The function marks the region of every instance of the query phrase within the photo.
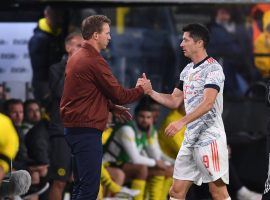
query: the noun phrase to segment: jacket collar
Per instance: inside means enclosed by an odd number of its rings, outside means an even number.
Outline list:
[[[43,18],[39,20],[38,25],[38,26],[40,29],[41,30],[48,33],[56,36],[60,35],[61,31],[61,28],[59,28],[55,31],[54,32],[48,24],[46,18]]]
[[[85,41],[84,41],[82,45],[82,48],[85,48],[87,51],[96,56],[100,56],[100,53],[90,44]]]

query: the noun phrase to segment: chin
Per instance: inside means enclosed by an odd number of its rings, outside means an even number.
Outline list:
[[[185,53],[184,52],[184,56],[189,58],[189,54]]]

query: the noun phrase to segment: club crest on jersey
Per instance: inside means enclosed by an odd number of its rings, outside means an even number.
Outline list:
[[[195,81],[200,79],[200,75],[199,74],[195,74],[194,76],[194,74],[190,74],[189,79],[188,77],[189,81]]]
[[[190,74],[189,79],[189,81],[192,81],[194,76],[193,74]]]

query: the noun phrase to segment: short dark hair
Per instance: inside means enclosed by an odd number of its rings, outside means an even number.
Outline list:
[[[10,107],[10,106],[18,104],[21,104],[23,107],[23,101],[19,99],[10,99],[6,101],[5,100],[3,107],[4,114],[8,115]]]
[[[94,33],[94,32],[98,32],[98,33],[102,32],[102,28],[104,23],[111,24],[111,20],[106,16],[102,15],[92,15],[94,16],[90,16],[84,19],[81,26],[81,30],[83,39],[88,40],[91,38]]]
[[[26,112],[26,108],[27,109],[29,105],[33,104],[37,104],[40,108],[41,107],[39,101],[38,101],[34,99],[27,99],[24,103],[24,109]]]
[[[194,24],[189,24],[183,27],[182,31],[184,32],[188,32],[190,33],[190,37],[194,39],[194,41],[203,40],[204,46],[206,48],[209,42],[209,32],[208,30],[204,25],[196,23],[192,23]]]
[[[138,104],[135,108],[134,114],[136,115],[134,116],[137,116],[139,112],[144,111],[152,112],[152,110],[150,104]]]
[[[81,33],[79,31],[75,31],[70,33],[66,36],[65,40],[65,44],[69,43],[73,38],[79,36],[77,37],[82,37]]]

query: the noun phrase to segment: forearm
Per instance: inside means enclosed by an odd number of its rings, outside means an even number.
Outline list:
[[[205,114],[209,111],[210,111],[213,105],[212,103],[207,101],[203,101],[198,107],[181,119],[182,123],[183,121],[186,126],[189,123],[194,121]]]
[[[135,101],[142,97],[143,93],[144,95],[144,91],[141,86],[134,88],[129,89],[122,87],[112,73],[110,69],[107,64],[102,60],[100,60],[100,62],[97,66],[96,71],[94,71],[95,75],[95,79],[96,84],[104,95],[114,103],[114,104],[123,105],[134,102]]]
[[[142,164],[146,165],[150,167],[155,166],[156,164],[155,160],[142,155],[141,154],[136,144],[135,134],[136,134],[132,128],[128,126],[123,126],[123,127],[119,129],[116,133],[116,138],[122,146],[124,150],[128,156],[130,161],[133,163],[138,164]]]
[[[150,95],[150,97],[162,105],[166,107],[171,109],[175,109],[179,107],[182,102],[183,101],[178,101],[180,100],[175,98],[177,97],[175,97],[171,94],[169,94],[159,93],[153,90]]]
[[[115,90],[111,96],[111,100],[116,104],[123,105],[131,103],[138,100],[142,97],[144,93],[143,88],[139,86],[139,87],[128,89],[123,88],[118,90]]]
[[[155,166],[156,164],[155,160],[151,158],[149,158],[140,154],[137,148],[130,141],[126,141],[124,145],[123,145],[125,150],[129,157],[131,162],[135,164],[142,164],[151,167]]]

